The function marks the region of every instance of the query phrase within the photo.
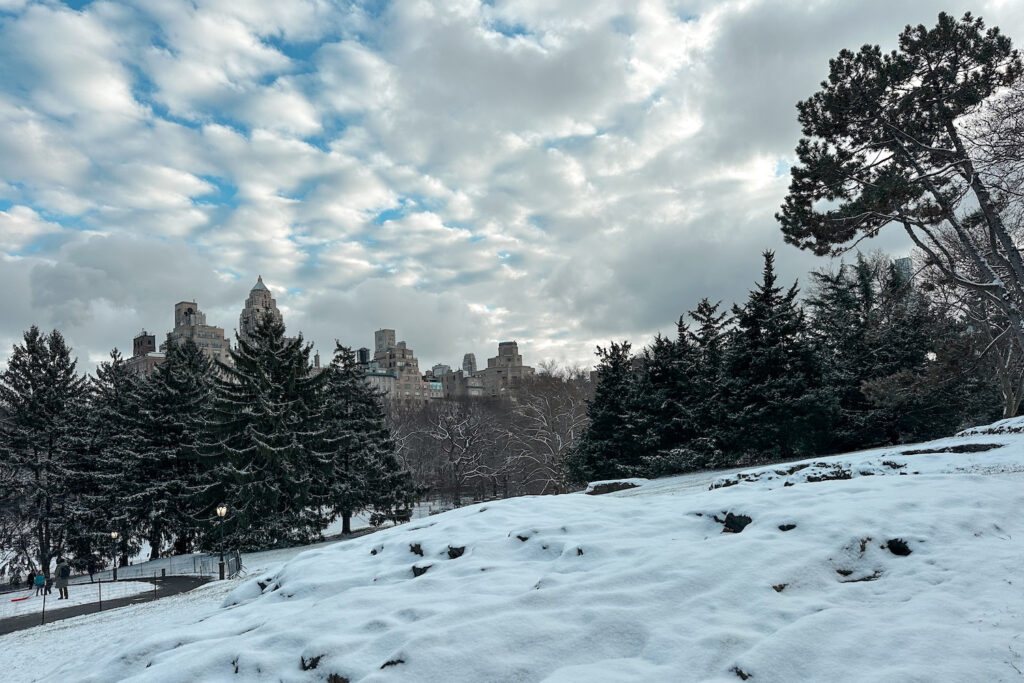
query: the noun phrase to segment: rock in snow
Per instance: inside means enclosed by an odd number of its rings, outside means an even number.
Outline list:
[[[91,629],[88,619],[38,638],[0,641],[0,651],[17,657],[17,647],[48,647],[61,654],[52,671],[34,672],[42,680],[237,681],[610,681],[1016,681],[1024,667],[1024,464],[1024,435],[1003,422],[994,434],[982,430],[924,445],[916,455],[903,455],[906,446],[810,460],[805,467],[777,466],[748,471],[727,486],[695,491],[692,476],[644,482],[632,490],[598,497],[575,495],[519,498],[467,507],[356,539],[312,549],[239,585],[218,607],[206,606],[169,624],[152,623],[98,658],[60,647],[70,628]],[[723,533],[722,519],[753,519],[738,533]],[[949,446],[995,442],[1003,447],[983,450]],[[94,635],[117,626],[116,615],[108,615]]]

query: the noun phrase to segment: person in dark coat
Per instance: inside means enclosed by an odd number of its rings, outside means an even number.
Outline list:
[[[62,559],[59,559],[55,572],[56,576],[56,586],[60,593],[59,599],[68,599],[68,581],[71,571],[70,565]]]

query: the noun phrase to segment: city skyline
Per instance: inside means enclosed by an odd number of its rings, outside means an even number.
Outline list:
[[[202,328],[201,336],[212,335],[217,350],[202,348],[212,359],[227,355],[227,347],[222,353],[220,341],[230,341],[224,346],[234,349],[240,336],[246,328],[254,328],[259,315],[269,307],[274,317],[283,322],[289,334],[302,334],[302,330],[292,330],[283,314],[277,310],[272,289],[264,283],[262,276],[258,274],[257,279],[242,307],[238,326],[233,329],[219,327],[216,320],[208,321],[198,299],[177,301],[173,306],[168,329],[156,328],[144,328],[133,336],[133,345],[116,345],[126,359],[143,358],[150,352],[156,352],[162,356],[168,341],[175,342],[188,336],[187,330]],[[314,351],[320,353],[325,362],[329,362],[334,347],[324,348],[304,336],[304,341],[314,344]],[[354,349],[365,348],[373,349],[378,343],[347,342],[339,339],[341,343]],[[384,332],[390,332],[393,338],[396,329],[381,327],[370,333],[376,339]],[[437,365],[455,366],[451,363],[423,363],[422,375]],[[516,341],[501,339],[493,342],[500,349],[502,345]],[[395,339],[391,339],[390,348],[396,345]],[[201,346],[209,341],[197,340]],[[220,339],[215,333],[219,333],[226,339]],[[460,353],[464,357],[473,353]],[[146,371],[153,369],[151,363]],[[105,356],[100,362],[109,358]]]

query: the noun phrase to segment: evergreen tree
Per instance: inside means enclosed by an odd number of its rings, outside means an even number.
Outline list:
[[[210,486],[209,474],[200,452],[205,430],[205,418],[211,406],[213,369],[209,359],[191,339],[176,342],[168,338],[165,359],[146,380],[140,383],[133,399],[137,410],[135,426],[138,432],[138,444],[131,454],[134,462],[128,472],[131,494],[127,501],[129,513],[123,535],[130,532],[132,518],[142,525],[151,549],[151,559],[159,557],[165,544],[173,540],[175,553],[189,553],[196,539],[201,520],[198,516],[205,501],[204,495]]]
[[[643,470],[644,449],[637,437],[638,428],[637,417],[631,405],[634,394],[633,358],[630,353],[631,345],[627,340],[620,343],[613,342],[608,348],[598,347],[597,354],[599,358],[597,387],[589,408],[590,422],[573,454],[567,460],[567,470],[572,481],[582,482],[637,475]]]
[[[310,359],[311,346],[304,343],[302,337],[287,338],[283,324],[265,315],[250,338],[240,338],[235,349],[231,351],[232,365],[220,365],[221,375],[215,382],[215,397],[210,419],[210,437],[204,448],[212,476],[210,487],[205,492],[205,514],[212,523],[215,505],[226,502],[229,511],[223,531],[243,550],[307,543],[317,538],[328,521],[320,506],[326,501],[321,480],[326,470],[323,390],[330,373],[314,374]]]
[[[1024,350],[1024,261],[1011,219],[1019,210],[1017,185],[986,162],[1008,131],[1003,128],[972,130],[972,119],[993,97],[1017,83],[1024,69],[1024,63],[1008,37],[967,12],[960,20],[941,12],[935,27],[907,26],[899,37],[898,49],[884,53],[879,46],[864,45],[857,51],[843,50],[829,63],[829,77],[811,97],[797,104],[802,131],[788,195],[777,217],[787,242],[820,254],[840,254],[849,243],[877,235],[887,224],[899,225],[948,281],[983,298],[1008,320],[1007,334]],[[971,229],[975,219],[980,219],[985,229]],[[985,140],[979,146],[972,138]]]
[[[855,266],[841,266],[836,273],[825,271],[812,273],[813,288],[808,303],[811,310],[811,332],[821,359],[824,376],[838,411],[832,434],[831,449],[846,450],[877,444],[880,432],[874,418],[874,406],[861,390],[863,382],[874,376],[875,358],[871,344],[871,331],[877,324],[877,296],[873,273],[874,267],[859,254]]]
[[[865,395],[875,408],[872,420],[882,443],[899,443],[920,441],[945,435],[954,429],[996,419],[1000,402],[997,388],[985,380],[970,332],[964,323],[935,305],[890,264],[881,270],[876,320],[868,341],[874,361],[862,386]]]
[[[689,447],[699,433],[693,384],[695,373],[696,352],[691,343],[685,323],[681,320],[677,323],[678,333],[675,341],[658,335],[651,346],[645,350],[634,379],[632,400],[628,408],[635,416],[638,442],[646,454],[642,457],[644,475],[657,476],[685,471],[695,468],[693,454]]]
[[[994,388],[984,383],[984,372],[975,353],[974,336],[949,310],[937,305],[881,255],[870,259],[858,255],[856,265],[841,267],[838,272],[814,273],[815,287],[809,302],[812,312],[812,331],[824,362],[825,378],[839,410],[829,449],[839,451],[934,438],[950,433],[950,425],[967,426],[989,416],[999,403]]]
[[[124,475],[137,461],[140,437],[136,423],[139,375],[125,363],[118,349],[110,352],[110,360],[100,364],[89,383],[87,415],[79,424],[84,445],[73,467],[77,489],[75,530],[69,544],[77,569],[102,566],[107,558],[114,560],[110,532],[119,531],[117,543],[122,567],[140,548],[140,520],[134,515],[128,502],[133,492],[130,486],[131,478]]]
[[[16,549],[25,561],[49,575],[52,560],[64,552],[74,517],[75,482],[68,477],[71,463],[78,457],[76,450],[80,445],[72,426],[83,414],[85,379],[77,373],[75,361],[61,333],[55,330],[46,335],[33,325],[24,335],[22,344],[15,345],[6,370],[0,376],[0,469],[0,481],[4,482],[1,512],[22,528],[15,540]]]
[[[690,387],[697,435],[687,447],[689,460],[693,463],[693,469],[714,467],[723,465],[722,442],[727,421],[721,387],[729,317],[727,312],[719,310],[721,302],[712,303],[705,297],[698,303],[697,308],[688,313],[696,327],[687,333],[695,353]]]
[[[325,389],[326,404],[323,417],[325,428],[324,448],[317,472],[323,504],[343,520],[342,533],[351,533],[351,517],[359,511],[373,509],[372,521],[379,524],[385,521],[407,521],[411,515],[411,507],[416,493],[410,473],[398,464],[394,442],[387,427],[379,393],[367,384],[364,374],[350,348],[337,344],[333,361],[327,371],[328,377]]]
[[[776,283],[773,253],[765,252],[762,279],[743,306],[734,306],[733,313],[736,324],[724,365],[724,390],[730,425],[725,440],[727,449],[740,463],[776,460],[814,453],[825,441],[831,419],[831,408],[820,380],[821,369],[807,330],[805,318],[796,301],[798,291],[796,284],[785,292]]]

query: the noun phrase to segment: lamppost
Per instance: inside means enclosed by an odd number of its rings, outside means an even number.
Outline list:
[[[220,535],[220,549],[219,572],[219,577],[222,581],[225,577],[224,548],[224,539],[223,522],[227,512],[227,507],[224,503],[216,507],[216,513],[219,519]]]
[[[113,559],[112,580],[117,581],[117,540],[120,534],[116,531],[112,531],[110,534],[112,541],[112,551]]]

